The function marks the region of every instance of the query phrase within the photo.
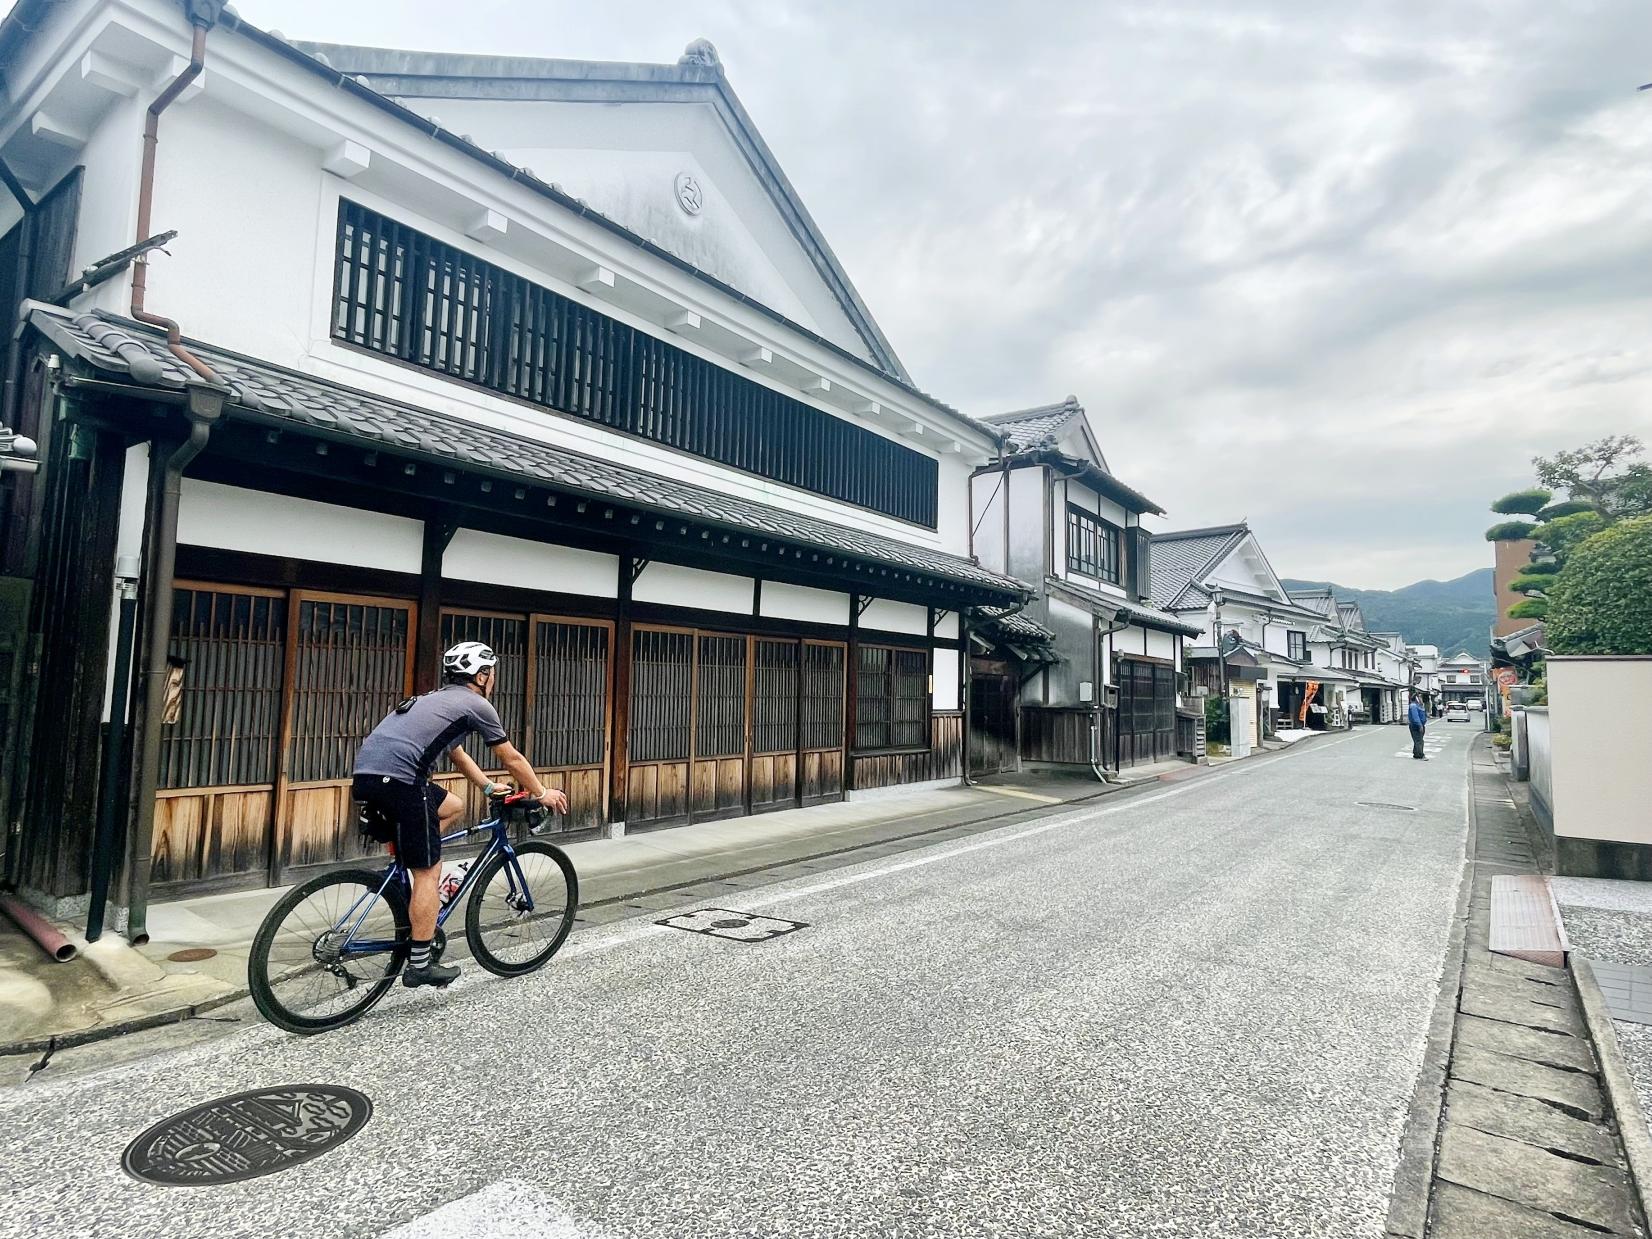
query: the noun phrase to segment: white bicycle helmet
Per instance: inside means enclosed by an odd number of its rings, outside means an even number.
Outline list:
[[[444,653],[442,663],[444,674],[451,675],[473,676],[486,669],[496,666],[498,659],[493,650],[485,644],[477,641],[467,641],[456,644]]]

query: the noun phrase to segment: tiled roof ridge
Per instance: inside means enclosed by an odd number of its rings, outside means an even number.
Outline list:
[[[1248,523],[1242,521],[1231,524],[1183,530],[1157,531],[1152,534],[1154,541],[1174,541],[1208,536],[1225,535],[1230,536],[1241,531],[1249,533]]]

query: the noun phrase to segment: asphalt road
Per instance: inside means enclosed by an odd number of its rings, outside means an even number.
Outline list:
[[[1380,1236],[1460,875],[1468,726],[1435,723],[1435,760],[1414,763],[1402,728],[1372,728],[992,834],[730,897],[733,908],[807,922],[805,930],[749,945],[634,921],[583,932],[543,974],[511,982],[470,975],[449,994],[397,992],[356,1027],[303,1040],[267,1028],[54,1084],[44,1078],[0,1096],[0,1235],[155,1236],[231,1235],[814,1236]],[[241,1089],[309,1082],[348,1084],[373,1098],[375,1115],[353,1140],[321,1157],[267,1177],[222,1187],[157,1187],[125,1176],[120,1153],[133,1136],[168,1114]]]

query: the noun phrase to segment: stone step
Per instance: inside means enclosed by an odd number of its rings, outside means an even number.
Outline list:
[[[1561,920],[1546,878],[1538,875],[1497,875],[1492,878],[1489,947],[1492,952],[1554,967],[1563,967],[1569,947]]]

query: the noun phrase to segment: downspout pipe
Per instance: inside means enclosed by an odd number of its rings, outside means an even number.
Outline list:
[[[91,864],[90,901],[85,935],[88,942],[96,942],[102,935],[110,885],[119,846],[119,828],[126,776],[125,758],[128,708],[138,599],[139,570],[135,559],[118,563],[116,573],[119,594],[118,617],[113,688],[95,838]]]
[[[16,290],[20,302],[30,296],[33,273],[34,230],[32,217],[38,204],[33,201],[7,165],[0,158],[0,179],[22,208],[23,214],[20,224]],[[3,386],[0,396],[0,427],[14,427],[21,387],[22,365],[22,334],[13,318],[17,306],[4,306],[4,319],[8,335]]]
[[[196,384],[188,389],[189,434],[164,461],[158,500],[154,507],[150,538],[146,651],[142,675],[143,727],[137,773],[135,824],[129,854],[127,938],[136,946],[148,941],[146,918],[152,858],[155,799],[159,781],[160,752],[168,679],[178,520],[183,472],[206,446],[212,427],[221,415],[225,397],[223,390]]]
[[[178,323],[146,309],[148,251],[135,259],[131,291],[131,317],[165,330],[168,350],[202,381],[187,386],[188,434],[165,459],[151,510],[152,521],[147,532],[148,580],[146,584],[146,649],[141,678],[143,721],[137,773],[136,801],[127,872],[128,938],[135,946],[148,942],[147,909],[152,861],[155,797],[158,788],[161,738],[167,686],[178,522],[183,472],[205,447],[213,426],[221,416],[228,388],[213,369],[184,346]],[[218,0],[184,0],[192,28],[191,60],[148,107],[144,125],[135,244],[141,244],[152,235],[152,212],[160,116],[204,70],[207,35],[224,8]]]

